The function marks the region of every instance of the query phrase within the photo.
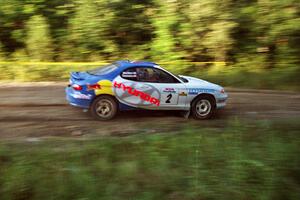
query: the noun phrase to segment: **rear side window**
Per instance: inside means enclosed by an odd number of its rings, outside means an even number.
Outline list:
[[[178,80],[171,75],[162,70],[158,69],[153,69],[154,73],[155,75],[156,73],[157,78],[157,82],[160,83],[181,83]]]
[[[87,71],[87,73],[94,75],[105,75],[110,73],[114,71],[118,68],[116,65],[112,64],[110,65],[109,65],[102,67]]]

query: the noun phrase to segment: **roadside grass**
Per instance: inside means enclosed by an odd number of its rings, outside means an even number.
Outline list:
[[[75,71],[84,71],[98,67],[100,66],[98,65],[88,65],[88,66],[80,64],[73,65],[75,66],[65,65],[57,65],[53,64],[45,65],[24,65],[20,64],[16,65],[12,64],[0,64],[0,80],[5,81],[25,81],[23,82],[30,81],[67,81],[70,77],[70,72]]]
[[[249,67],[235,66],[220,64],[205,66],[209,64],[196,64],[181,62],[177,63],[169,64],[163,64],[162,66],[176,74],[191,75],[203,79],[214,82],[223,86],[224,86],[259,89],[272,89],[283,90],[300,91],[300,81],[299,83],[300,68],[296,67],[282,66],[281,68],[277,68],[265,70],[255,70]],[[19,64],[0,64],[0,81],[19,81],[23,82],[30,81],[67,81],[69,78],[69,73],[72,71],[84,71],[104,65],[90,65],[94,63],[80,63],[72,65],[70,63],[55,65],[55,63],[45,63],[39,64],[25,65],[21,63]]]
[[[93,199],[217,199],[283,199],[300,199],[300,139],[299,135],[300,125],[297,120],[286,122],[257,121],[256,123],[232,119],[224,128],[207,128],[185,127],[175,133],[143,134],[124,137],[104,137],[91,140],[77,139],[64,139],[50,138],[39,141],[26,142],[8,141],[0,143],[0,199]]]
[[[264,89],[284,90],[291,91],[300,91],[300,84],[299,79],[300,71],[282,71],[275,69],[271,71],[257,72],[252,72],[244,70],[233,71],[229,73],[224,73],[220,72],[212,74],[205,72],[201,75],[195,75],[209,81],[217,83],[221,85],[226,86],[241,88]]]

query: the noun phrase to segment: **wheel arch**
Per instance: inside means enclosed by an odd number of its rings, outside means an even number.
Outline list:
[[[199,94],[193,98],[193,99],[190,104],[190,106],[192,106],[195,100],[196,100],[201,97],[208,97],[212,99],[213,101],[213,105],[215,109],[216,107],[216,99],[214,95],[210,93],[201,93]]]
[[[119,103],[118,99],[113,95],[109,94],[98,94],[100,95],[96,95],[92,100],[90,103],[90,105],[92,105],[94,101],[98,98],[103,96],[107,96],[111,97],[115,100],[117,104]]]

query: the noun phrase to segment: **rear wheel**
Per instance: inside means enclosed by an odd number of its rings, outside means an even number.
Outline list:
[[[93,117],[98,120],[104,121],[109,120],[115,117],[117,113],[118,109],[118,106],[116,100],[112,97],[107,95],[103,95],[96,98],[93,102],[91,106],[90,111]]]
[[[214,115],[215,111],[215,101],[213,97],[207,95],[203,95],[196,98],[193,102],[191,106],[191,111],[195,119],[208,119],[212,117]]]

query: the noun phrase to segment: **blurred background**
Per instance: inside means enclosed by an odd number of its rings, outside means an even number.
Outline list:
[[[148,60],[156,62],[175,73],[188,74],[197,76],[229,86],[299,90],[300,60],[300,12],[298,0],[200,0],[54,0],[0,0],[0,70],[0,80],[63,80],[67,79],[68,72],[73,69],[84,69],[99,66],[99,64],[74,64],[69,62],[109,62],[122,59],[139,60]],[[41,63],[23,63],[28,61]],[[51,62],[65,62],[59,64]],[[6,62],[13,61],[18,63]]]

